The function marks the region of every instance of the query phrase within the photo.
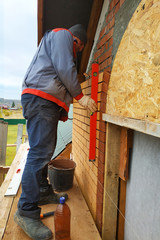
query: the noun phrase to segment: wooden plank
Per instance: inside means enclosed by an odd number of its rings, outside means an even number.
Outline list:
[[[0,173],[5,174],[7,173],[10,167],[8,166],[0,166]]]
[[[133,143],[133,130],[122,127],[121,130],[121,137],[120,156],[119,177],[121,178],[120,180],[119,199],[119,204],[118,209],[119,207],[118,216],[118,225],[117,232],[118,230],[117,237],[118,235],[118,240],[124,240],[124,235],[125,217],[125,212],[126,194],[126,182],[128,179],[129,158],[130,153]]]
[[[5,193],[5,196],[14,196],[16,195],[20,185],[22,176],[26,162],[28,152],[27,149],[23,152],[23,155],[21,159],[20,158],[20,162],[19,164],[15,170],[15,171],[14,175],[13,175],[10,183]]]
[[[87,43],[83,51],[82,55],[80,68],[78,76],[80,82],[83,82],[85,79],[83,75],[83,73],[85,73],[87,66],[89,58],[93,43],[98,23],[102,8],[104,0],[94,0],[93,3],[90,17],[87,32],[87,36],[89,36]]]
[[[128,179],[128,154],[127,139],[127,135],[128,129],[123,127],[121,130],[121,141],[120,152],[120,156],[119,173],[119,177],[125,181]]]
[[[147,121],[143,120],[136,119],[123,117],[121,116],[116,116],[108,114],[107,115],[106,113],[102,115],[102,119],[107,122],[108,122],[121,126],[129,128],[143,133],[151,135],[156,137],[160,137],[160,124]]]
[[[101,238],[93,220],[93,219],[86,203],[84,199],[77,183],[76,179],[74,177],[74,181],[73,188],[67,191],[69,198],[67,202],[71,210],[71,239],[74,240],[87,240],[92,239],[101,240]],[[28,240],[30,239],[20,228],[16,223],[14,223],[13,217],[16,210],[19,197],[20,197],[21,190],[20,188],[18,194],[14,199],[14,200],[12,208],[10,208],[11,211],[4,235],[3,240],[19,240],[23,239],[24,240]],[[46,226],[47,225],[52,231],[54,235],[54,217],[52,216],[50,217],[42,220]],[[42,206],[41,205],[42,210],[42,214],[43,213],[55,210],[57,205],[55,204],[50,204]]]
[[[18,145],[16,144],[7,144],[7,147],[16,147]]]
[[[118,194],[119,184],[119,170],[120,148],[120,142],[121,128],[118,126],[108,123],[107,122],[106,139],[106,146],[105,167],[105,172],[104,189],[104,193],[103,214],[103,218],[102,235],[102,239],[105,240],[116,240],[117,218]]]
[[[4,122],[5,121],[0,120],[0,165],[1,165],[5,166],[6,162],[6,149],[7,141],[8,127],[8,123]],[[3,181],[4,181],[4,177],[5,177],[3,173],[0,173],[0,187]]]
[[[6,225],[10,211],[13,201],[14,198],[12,197],[4,197],[5,192],[8,187],[15,172],[15,170],[17,166],[20,162],[21,158],[22,157],[25,150],[28,145],[29,144],[22,144],[19,149],[19,150],[16,155],[14,159],[6,177],[0,188],[0,206],[4,206],[0,208],[0,239],[2,239],[6,226]]]
[[[8,123],[0,120],[0,164],[5,166],[6,158],[6,149],[7,141],[8,127]]]
[[[129,129],[123,127],[121,130],[121,138],[120,155],[120,160],[119,173],[119,177],[125,181],[129,180],[128,179],[128,174],[129,158],[129,154],[132,147],[133,139],[133,130]]]
[[[22,143],[23,129],[23,124],[18,124],[17,138],[16,151],[17,152],[19,148]]]
[[[119,198],[119,204],[118,209],[119,207],[118,216],[118,222],[117,237],[118,239],[116,240],[124,240],[124,234],[125,218],[125,213],[126,197],[126,182],[120,179],[120,183]]]
[[[39,44],[42,38],[44,33],[43,20],[43,15],[44,1],[42,0],[38,0],[38,44]]]

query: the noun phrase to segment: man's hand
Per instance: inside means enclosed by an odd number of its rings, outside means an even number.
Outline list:
[[[97,110],[97,105],[95,101],[90,97],[86,95],[84,95],[79,101],[78,99],[79,104],[85,108],[92,113],[96,112]]]

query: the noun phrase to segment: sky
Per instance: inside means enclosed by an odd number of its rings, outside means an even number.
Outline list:
[[[0,0],[0,98],[11,99],[21,99],[21,93],[22,83],[24,76],[37,48],[37,0]]]

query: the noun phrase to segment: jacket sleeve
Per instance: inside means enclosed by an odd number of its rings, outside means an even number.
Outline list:
[[[73,38],[70,32],[66,30],[62,30],[52,34],[51,43],[51,57],[53,65],[54,68],[59,79],[67,89],[71,96],[76,99],[79,100],[83,95],[81,88],[79,81],[78,83],[76,64],[75,66],[73,55]]]

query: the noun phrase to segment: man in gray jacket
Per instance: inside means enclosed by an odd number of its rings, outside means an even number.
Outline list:
[[[94,113],[98,109],[95,101],[88,96],[83,94],[77,76],[77,71],[75,62],[77,53],[82,51],[86,42],[86,32],[82,25],[78,24],[68,29],[64,29],[60,28],[51,30],[46,32],[40,43],[36,53],[28,69],[23,82],[22,89],[22,96],[21,100],[23,108],[23,114],[27,121],[27,128],[30,148],[28,153],[27,160],[22,178],[22,193],[18,203],[18,209],[14,217],[15,222],[33,239],[40,240],[50,239],[53,236],[51,230],[44,225],[40,220],[40,215],[41,209],[39,205],[51,203],[58,203],[60,196],[64,196],[68,198],[67,194],[63,193],[55,194],[47,179],[48,164],[52,157],[56,146],[57,134],[57,126],[59,120],[67,120],[68,113],[70,104],[74,98],[85,108]]]

